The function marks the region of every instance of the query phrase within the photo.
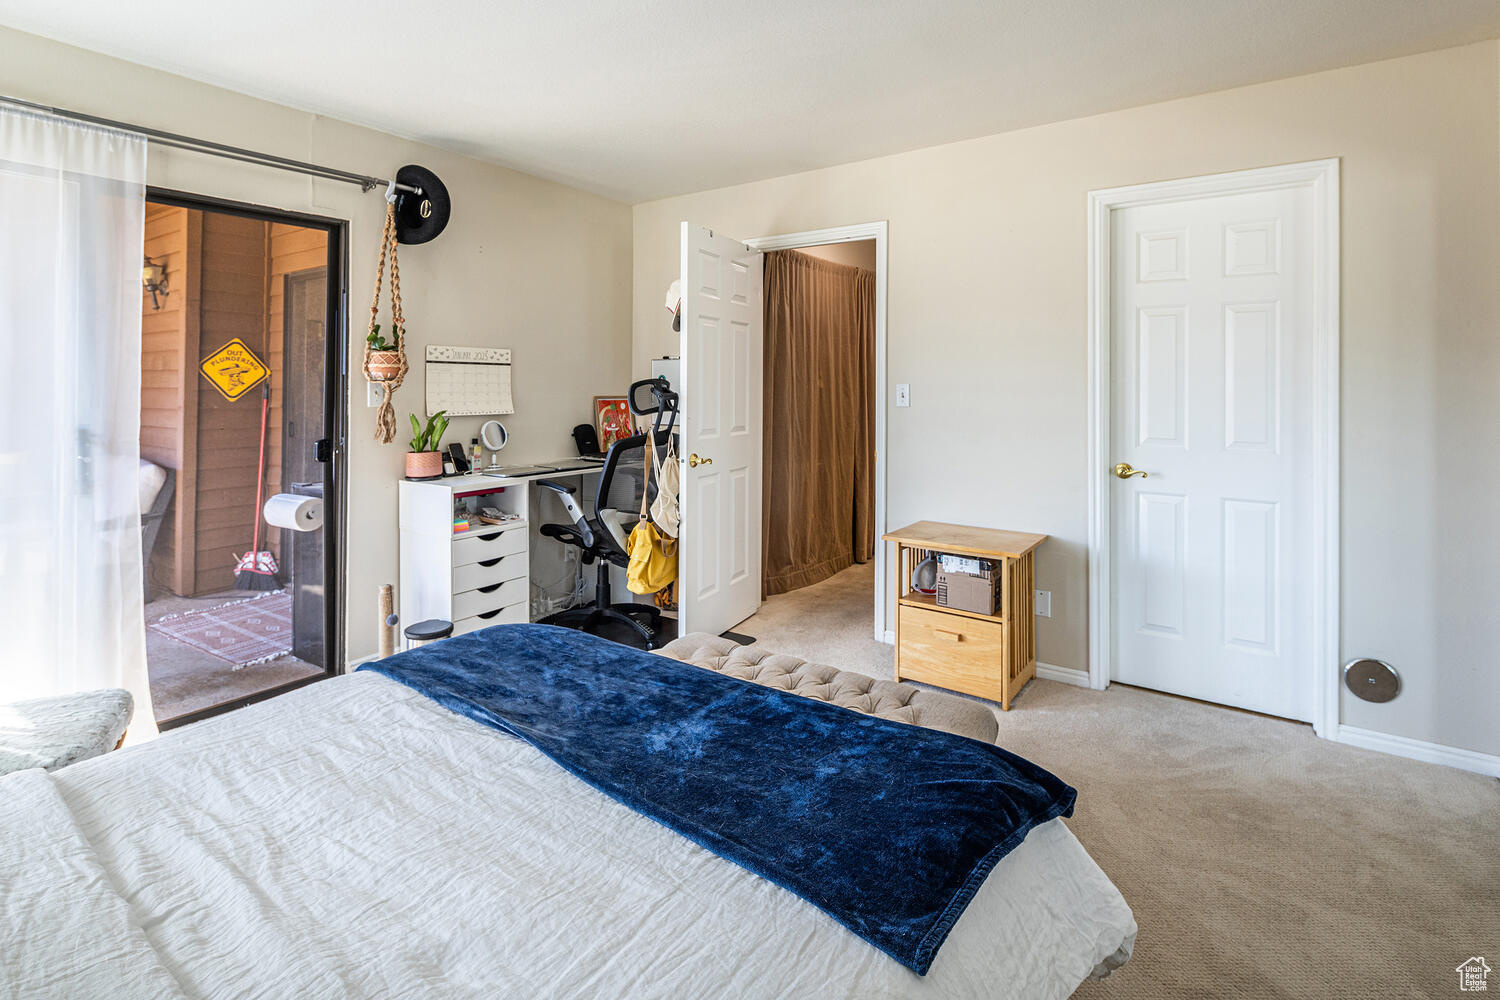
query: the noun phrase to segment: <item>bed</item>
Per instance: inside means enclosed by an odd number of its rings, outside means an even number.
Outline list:
[[[1103,973],[1128,958],[1136,928],[1125,901],[1059,818],[1037,825],[985,878],[924,977],[902,966],[796,895],[716,855],[577,779],[529,743],[471,720],[380,674],[360,670],[166,735],[153,742],[50,773],[34,769],[0,778],[0,921],[8,942],[0,957],[0,995],[150,997],[780,997],[861,998],[1066,997],[1086,976]]]

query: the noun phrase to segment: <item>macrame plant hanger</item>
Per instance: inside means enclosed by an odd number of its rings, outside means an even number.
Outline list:
[[[395,193],[394,188],[387,192],[387,209],[376,275],[374,294],[370,310],[369,335],[375,335],[386,260],[389,253],[392,321],[394,350],[374,350],[368,336],[365,344],[363,368],[368,382],[380,384],[383,388],[374,437],[378,443],[389,443],[395,438],[396,426],[392,396],[401,385],[409,369],[404,347],[404,322],[400,289]]]

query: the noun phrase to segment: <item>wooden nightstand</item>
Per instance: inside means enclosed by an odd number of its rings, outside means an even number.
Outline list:
[[[1004,711],[1025,683],[1035,675],[1036,659],[1033,615],[1034,551],[1048,536],[1044,535],[923,521],[884,535],[884,541],[896,543],[895,575],[896,611],[896,680],[914,680],[1000,702]],[[912,569],[932,552],[984,558],[1002,565],[998,614],[988,615],[937,606],[936,598],[910,591]]]

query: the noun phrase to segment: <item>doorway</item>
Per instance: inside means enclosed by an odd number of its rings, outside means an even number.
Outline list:
[[[873,555],[869,564],[856,563],[827,582],[818,584],[820,594],[838,595],[841,607],[857,593],[867,597],[871,616],[866,634],[887,645],[895,643],[888,605],[885,543],[879,540],[886,529],[886,481],[884,444],[886,435],[886,299],[887,223],[881,221],[751,239],[747,245],[766,253],[789,250],[812,254],[840,264],[859,266],[874,272],[873,357],[869,364],[870,391],[868,396],[873,433],[869,456],[873,494],[871,502]]]
[[[342,289],[344,228],[339,222],[152,190],[147,199],[143,301],[141,461],[148,673],[159,727],[166,729],[316,681],[337,672],[343,654],[337,602],[341,526],[343,375]],[[273,526],[262,512],[266,499],[277,494],[322,500],[323,526],[309,531]],[[253,577],[236,565],[249,551],[271,554]]]
[[[1336,706],[1336,590],[1337,435],[1337,163],[1317,163],[1148,185],[1091,194],[1091,605],[1091,682],[1098,688],[1111,680],[1316,724],[1323,731],[1330,705]]]
[[[873,615],[874,557],[877,542],[874,513],[875,400],[879,390],[874,378],[876,241],[868,239],[766,252],[764,270],[764,346],[762,598],[787,594],[832,579],[836,590]],[[860,630],[870,634],[873,619]]]
[[[873,239],[875,247],[874,370],[874,531],[881,534],[885,526],[884,438],[885,434],[886,222],[877,222],[739,241],[685,221],[681,225],[680,298],[681,445],[682,477],[678,601],[680,630],[722,633],[755,614],[761,598],[763,427],[763,253]],[[884,572],[885,544],[874,548],[871,633],[878,642],[893,643]]]

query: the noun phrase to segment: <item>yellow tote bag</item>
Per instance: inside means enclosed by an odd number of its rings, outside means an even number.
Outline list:
[[[677,540],[662,533],[648,518],[648,491],[643,484],[640,519],[631,532],[627,541],[629,560],[627,568],[627,586],[632,592],[643,595],[655,593],[672,583],[677,578]],[[648,441],[645,456],[646,484],[651,474],[654,435],[648,431]]]

